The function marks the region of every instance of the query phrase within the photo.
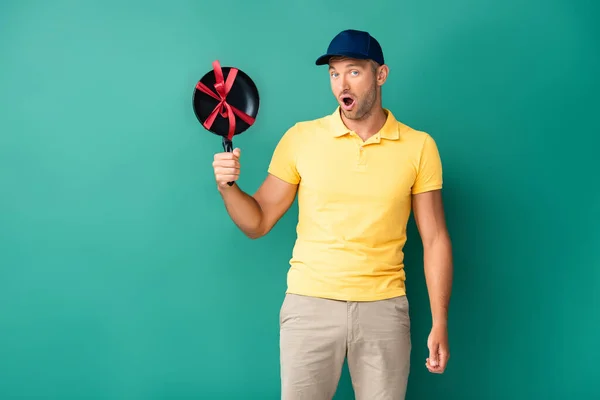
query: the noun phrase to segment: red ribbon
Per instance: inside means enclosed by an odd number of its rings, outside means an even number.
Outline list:
[[[196,88],[201,91],[209,95],[219,101],[219,102],[203,124],[206,129],[210,129],[218,113],[224,118],[229,118],[229,123],[228,140],[232,140],[235,131],[236,123],[235,117],[236,115],[245,122],[251,125],[255,122],[255,119],[227,103],[226,98],[235,80],[238,70],[235,68],[231,68],[227,77],[227,81],[225,82],[219,61],[217,60],[212,63],[216,79],[214,86],[217,93],[215,93],[209,88],[201,82],[197,83]]]

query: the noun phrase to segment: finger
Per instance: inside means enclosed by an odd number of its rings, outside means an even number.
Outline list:
[[[214,169],[214,171],[216,176],[225,175],[237,175],[241,172],[239,168],[231,167],[218,167]]]
[[[233,177],[237,179],[239,176],[239,174],[237,173],[224,173],[220,174],[216,174],[216,179],[220,181],[225,181],[223,180],[229,179]]]
[[[217,177],[216,176],[216,181],[220,183],[225,182],[237,181],[239,179],[239,175],[221,175]]]
[[[217,159],[212,162],[212,166],[215,168],[221,167],[230,168],[239,168],[240,164],[238,160],[232,159]]]
[[[429,372],[432,373],[436,373],[435,369],[430,365],[427,363],[426,362],[426,367]]]
[[[431,360],[428,358],[427,357],[425,365],[429,372],[439,374],[437,373],[442,373],[440,366],[432,366],[431,364]]]
[[[214,160],[213,158],[213,163],[239,163],[239,159],[232,153],[225,153],[227,154],[219,155],[215,155]]]
[[[430,349],[429,359],[430,365],[433,367],[437,367],[439,364],[438,354],[439,346],[436,342],[430,346],[429,351]]]
[[[224,174],[222,175],[217,175],[214,179],[218,182],[228,182],[233,181],[239,179],[239,174]]]
[[[239,148],[235,148],[233,151],[233,155],[237,158],[239,158],[241,155],[241,150]]]
[[[239,167],[231,166],[218,166],[214,168],[214,172],[215,176],[221,175],[238,174],[240,173],[240,169]]]
[[[449,359],[449,355],[448,351],[444,350],[443,349],[440,353],[439,362],[439,366],[441,371],[443,371],[445,370]]]
[[[215,171],[215,176],[232,175],[237,175],[240,173],[240,169],[238,168],[215,168],[214,173]]]
[[[238,155],[237,155],[232,152],[220,152],[222,153],[218,153],[214,154],[214,159],[215,161],[220,160],[236,160],[239,158]]]
[[[215,171],[215,175],[227,175],[238,174],[240,173],[240,169],[236,167],[217,167],[213,170]]]

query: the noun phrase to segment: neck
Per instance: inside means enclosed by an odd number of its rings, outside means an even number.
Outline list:
[[[361,139],[366,140],[381,130],[385,123],[387,118],[387,116],[384,110],[381,106],[376,106],[363,117],[359,119],[349,119],[344,116],[340,109],[340,114],[343,122],[348,128],[356,133]]]

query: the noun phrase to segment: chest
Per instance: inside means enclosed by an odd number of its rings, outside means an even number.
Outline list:
[[[401,143],[397,142],[387,141],[365,145],[355,140],[339,140],[339,142],[326,142],[319,146],[315,146],[301,155],[297,161],[298,170],[301,176],[301,187],[317,198],[329,201],[352,202],[379,204],[391,201],[406,200],[410,195],[412,187],[415,181],[417,169],[415,159],[407,154]]]

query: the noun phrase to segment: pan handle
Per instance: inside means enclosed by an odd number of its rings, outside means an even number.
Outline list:
[[[222,139],[222,143],[224,151],[227,152],[232,152],[233,150],[233,146],[232,141],[230,141],[227,137],[223,137]],[[233,182],[228,182],[228,185],[231,186],[235,183],[232,181]]]

